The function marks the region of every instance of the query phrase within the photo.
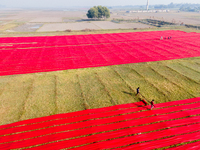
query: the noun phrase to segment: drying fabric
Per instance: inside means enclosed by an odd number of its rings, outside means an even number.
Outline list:
[[[72,69],[94,67],[133,63],[167,60],[194,57],[200,57],[200,45],[198,41],[200,37],[200,33],[188,33],[180,31],[167,30],[169,31],[136,32],[130,33],[95,34],[91,35],[79,35],[42,37],[4,37],[0,38],[0,76],[19,74],[42,72]],[[172,39],[160,40],[160,36],[167,37],[172,36]]]

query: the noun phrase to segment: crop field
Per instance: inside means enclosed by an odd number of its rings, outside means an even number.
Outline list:
[[[94,22],[95,21],[91,22],[102,29],[118,29],[122,28],[120,29],[139,28],[152,28],[151,26],[143,24],[137,23],[125,23],[119,24],[107,21],[98,21]]]
[[[135,19],[155,19],[170,22],[175,21],[175,23],[181,23],[188,24],[199,25],[200,23],[200,19],[199,21],[200,14],[195,12],[194,13],[180,12],[173,12],[173,11],[169,13],[122,13],[124,12],[119,13],[115,13],[111,15],[112,18]]]
[[[21,37],[12,37],[0,38],[0,113],[1,117],[0,122],[0,149],[18,149],[22,148],[43,149],[63,149],[67,148],[88,149],[143,149],[148,147],[155,148],[174,148],[183,144],[186,147],[200,142],[199,132],[200,82],[200,45],[198,41],[200,34],[168,30],[170,31],[162,31],[106,34],[67,36]],[[156,108],[150,111],[150,106],[144,106],[141,99],[145,99],[149,103],[153,98],[155,101]],[[172,38],[160,40],[160,36],[167,37],[172,36]],[[140,94],[136,95],[136,88],[140,86]]]
[[[145,28],[151,28],[153,27],[144,24],[136,23],[127,23],[119,24],[108,21],[94,21],[90,22],[86,22],[68,23],[58,23],[46,24],[39,29],[38,32],[60,31],[71,30],[76,30],[93,29],[97,30],[102,29],[122,29]]]
[[[76,23],[58,23],[46,24],[39,29],[38,32],[47,32],[52,31],[50,32],[54,31],[58,31],[73,30],[77,30],[92,29],[90,30],[94,29],[97,30],[95,29],[100,29],[99,27],[91,23],[85,22],[78,22]]]
[[[20,32],[34,32],[44,24],[29,23],[28,23],[26,24],[25,24],[18,26],[15,28],[13,28],[13,31]]]
[[[38,17],[28,22],[33,23],[38,23],[43,22],[41,23],[50,22],[48,23],[55,22],[62,22],[62,17]]]

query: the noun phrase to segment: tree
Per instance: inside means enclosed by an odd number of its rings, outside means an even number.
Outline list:
[[[98,12],[97,8],[94,7],[89,9],[87,14],[86,14],[88,18],[98,18]]]
[[[175,6],[172,1],[168,6],[168,8],[174,8]]]
[[[104,11],[103,16],[106,18],[110,18],[110,12],[108,8],[107,7],[103,7],[103,11],[104,9],[103,13]]]
[[[110,12],[108,8],[106,7],[99,6],[95,6],[93,7],[88,10],[87,17],[90,18],[109,18],[110,16]]]

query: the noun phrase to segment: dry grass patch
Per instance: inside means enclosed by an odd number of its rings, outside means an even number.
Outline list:
[[[95,73],[95,69],[98,69],[96,68],[90,68],[86,69],[81,69],[77,70],[78,78],[79,78],[80,84],[84,97],[89,105],[90,108],[98,108],[112,106],[112,97],[110,97],[109,93],[106,91],[104,86],[101,82],[98,77]]]
[[[123,104],[137,102],[144,98],[148,101],[155,99],[156,103],[160,103],[177,100],[196,97],[200,97],[200,74],[198,65],[199,63],[199,58],[191,58],[176,60],[171,60],[159,62],[153,62],[132,64],[128,64],[111,66],[60,71],[39,73],[8,76],[0,76],[0,111],[1,117],[0,124],[5,124],[17,121],[51,115],[70,112],[79,111],[90,108],[97,108],[106,107],[118,104]],[[136,96],[136,88],[140,86],[140,95]]]
[[[58,74],[56,74],[57,76],[57,88],[56,95],[57,107],[57,111],[58,115],[60,113],[72,112],[76,111],[83,110],[85,109],[84,104],[83,98],[81,92],[82,92],[80,87],[78,78],[75,70],[67,70],[69,71],[62,72]]]
[[[155,63],[150,63],[149,65],[157,72],[170,81],[175,84],[179,87],[185,90],[185,93],[189,93],[192,97],[193,94],[193,97],[198,97],[200,95],[199,90],[199,84],[191,80],[185,76],[182,75],[175,70],[172,69],[167,66],[166,67],[167,63],[168,62],[162,63],[163,62],[159,62]]]
[[[171,63],[167,64],[167,66],[175,70],[184,76],[185,76],[190,79],[198,83],[200,83],[200,76],[199,74],[200,72],[194,70],[190,68],[184,66],[179,63]]]
[[[125,81],[119,76],[117,72],[110,67],[111,68],[107,68],[103,67],[101,68],[100,68],[96,71],[99,77],[101,78],[102,82],[105,86],[109,92],[111,96],[116,103],[116,104],[120,104],[136,102],[139,100],[137,99],[139,98],[135,97],[136,92],[134,88],[134,90],[129,87]]]
[[[34,79],[34,80],[29,97],[28,98],[25,105],[25,109],[23,114],[21,118],[21,120],[29,119],[30,118],[35,118],[39,117],[52,115],[56,113],[57,108],[55,96],[56,96],[55,93],[56,86],[55,85],[55,80],[56,80],[54,75],[50,75],[46,73],[44,74],[42,74],[38,73],[40,74],[35,74]]]
[[[0,87],[1,85],[0,102],[0,116],[1,114],[0,124],[4,124],[11,123],[17,121],[19,121],[24,111],[24,107],[26,102],[27,96],[28,98],[30,88],[32,85],[33,79],[31,75],[19,75],[15,76],[10,76],[6,78],[1,78],[1,82]]]
[[[132,69],[129,65],[123,65],[119,66],[115,66],[115,69],[123,79],[132,89],[136,91],[136,88],[139,87],[140,87],[140,94],[148,100],[151,101],[149,100],[155,99],[157,103],[158,102],[166,102],[168,98],[164,95],[163,91],[161,91],[151,83],[145,79],[145,77],[140,74],[136,71]],[[133,65],[134,67],[134,64]]]
[[[3,31],[13,29],[15,27],[19,26],[19,24],[17,23],[7,23],[9,24],[0,25],[0,32]]]

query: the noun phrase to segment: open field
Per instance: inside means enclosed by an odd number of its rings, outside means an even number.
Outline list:
[[[176,26],[178,27],[173,27],[155,28],[156,27],[148,29],[147,28],[141,29],[136,29],[138,30],[132,29],[118,29],[96,30],[90,30],[78,31],[74,31],[66,32],[68,31],[45,32],[2,32],[0,33],[0,37],[21,37],[38,36],[45,36],[68,35],[79,35],[96,34],[114,33],[118,33],[135,32],[153,31],[160,31],[173,30],[177,30],[187,32],[195,32],[200,33],[200,30],[195,29],[193,28],[189,28],[181,26]],[[22,30],[24,30],[23,28]]]
[[[50,23],[54,22],[52,23],[57,22],[62,22],[62,17],[38,17],[28,22],[33,23],[47,23],[45,22]]]
[[[200,17],[200,13],[184,12],[177,12],[173,11],[168,13],[125,13],[125,11],[123,12],[116,12],[111,15],[111,18],[120,19],[151,19],[149,18],[154,19],[170,22],[173,20],[176,22],[174,23],[180,23],[189,24],[200,25],[200,21],[199,18]]]
[[[102,29],[121,29],[119,28],[123,29],[138,28],[154,28],[152,27],[144,24],[136,23],[127,23],[117,24],[112,22],[104,21],[98,21],[94,22],[91,22]]]
[[[181,102],[177,100],[200,97],[200,62],[198,37],[188,36],[174,39],[174,35],[171,41],[161,41],[156,37],[147,35],[145,40],[138,33],[136,42],[131,41],[132,36],[121,38],[130,42],[118,41],[115,35],[98,38],[94,36],[86,35],[74,40],[65,40],[64,42],[60,39],[37,37],[37,40],[19,42],[14,44],[0,42],[0,67],[1,73],[8,76],[0,76],[0,126],[0,149],[22,148],[45,149],[74,148],[86,149],[121,148],[125,149],[154,148],[164,149],[184,145],[176,148],[185,149],[192,145],[199,146],[200,139],[199,134],[199,114],[199,98],[187,100]],[[164,30],[175,29],[190,32],[200,32],[200,31],[183,27],[142,29],[138,30],[128,29],[118,29],[119,25],[128,28],[132,23],[122,24],[113,24],[108,21],[96,22],[97,31],[78,31],[66,32],[66,27],[64,22],[86,18],[85,12],[39,11],[23,11],[4,12],[0,16],[0,36],[46,36],[84,34],[93,34]],[[111,18],[127,19],[142,18],[152,18],[169,21],[176,17],[176,21],[195,24],[199,23],[199,13],[188,13],[150,14],[128,14],[122,13],[112,13]],[[79,23],[67,23],[69,27],[76,29],[92,28],[95,23],[83,22]],[[155,110],[149,111],[148,107],[141,107],[141,98],[149,102],[154,98],[156,105]],[[16,74],[19,70],[23,73],[29,73],[31,69],[38,73],[11,75],[5,74],[9,71]],[[75,69],[85,67],[104,66],[106,62],[110,66],[93,68]],[[135,54],[132,50],[137,48],[138,44],[142,50]],[[136,96],[136,89],[139,85],[141,93]],[[45,24],[39,28],[31,28],[39,24]],[[101,55],[101,59],[95,55],[96,52]],[[167,58],[172,60],[160,61]],[[144,42],[138,41],[141,37]],[[36,32],[41,29],[45,31]],[[53,72],[42,72],[44,71],[55,71]],[[143,62],[152,61],[153,57],[154,62]],[[66,68],[66,64],[71,67]],[[32,120],[26,119],[37,118]],[[44,118],[39,117],[49,116]]]
[[[13,31],[18,32],[34,32],[44,24],[41,24],[37,23],[39,24],[33,23],[26,23],[28,24],[24,24],[20,26],[18,26],[15,28],[13,28]]]
[[[143,28],[154,28],[152,27],[144,24],[136,23],[127,23],[119,24],[108,21],[94,21],[90,22],[86,22],[68,23],[60,23],[50,24],[46,24],[39,29],[38,32],[49,32],[56,31],[75,30],[81,30],[88,29],[92,30],[109,29],[124,29]]]
[[[71,112],[92,108],[98,108],[112,106],[118,104],[123,104],[137,102],[145,97],[149,101],[154,98],[157,103],[165,102],[196,97],[200,97],[200,69],[199,67],[200,57],[191,58],[176,60],[171,60],[159,62],[153,62],[133,64],[127,64],[116,66],[111,66],[95,68],[90,68],[70,70],[54,72],[40,73],[19,75],[3,76],[0,77],[0,105],[1,125],[23,120],[56,114]],[[141,95],[135,96],[138,85],[141,89]]]
[[[143,24],[133,23],[127,23],[123,24],[115,23],[111,22],[112,19],[150,19],[148,18],[171,22],[174,21],[177,23],[191,24],[196,25],[200,24],[199,22],[200,14],[196,13],[177,12],[173,11],[169,13],[126,13],[125,9],[124,11],[118,10],[111,10],[111,17],[106,21],[101,21],[97,22],[93,21],[89,22],[88,23],[86,15],[87,9],[82,10],[78,11],[53,10],[55,11],[43,10],[0,10],[1,14],[0,15],[0,22],[5,22],[0,25],[0,34],[10,34],[11,31],[19,35],[23,34],[23,32],[27,32],[27,28],[30,23],[43,24],[45,26],[41,26],[38,31],[41,32],[50,32],[55,31],[55,32],[68,30],[72,30],[74,31],[87,29],[96,30],[106,30],[123,29],[138,28],[139,31],[142,28],[148,29],[151,26]],[[30,29],[28,34],[33,34],[38,30],[32,30]],[[58,34],[60,33],[53,33],[53,35]],[[64,24],[67,22],[72,22],[70,23]],[[105,31],[108,32],[114,32],[112,31]],[[68,33],[62,33],[65,34],[70,34]],[[78,34],[76,33],[70,33],[73,34]],[[80,34],[85,34],[84,32]],[[103,31],[98,31],[101,32]]]
[[[38,32],[43,32],[62,31],[71,30],[75,31],[73,30],[77,30],[81,31],[80,30],[88,29],[95,30],[93,29],[98,30],[102,28],[100,28],[94,24],[93,23],[83,22],[78,22],[76,23],[57,23],[47,24],[43,25],[39,30],[38,28]]]

